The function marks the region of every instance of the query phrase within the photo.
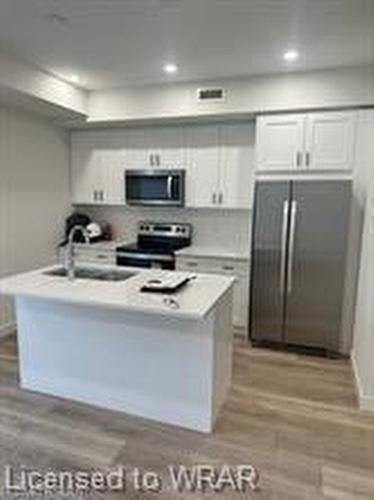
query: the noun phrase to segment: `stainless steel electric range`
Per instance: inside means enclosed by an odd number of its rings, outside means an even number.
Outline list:
[[[146,221],[140,221],[138,225],[137,241],[127,245],[120,246],[116,248],[116,261],[118,266],[127,266],[147,268],[175,269],[175,251],[190,245],[191,244],[192,228],[191,224],[179,223],[165,223]]]

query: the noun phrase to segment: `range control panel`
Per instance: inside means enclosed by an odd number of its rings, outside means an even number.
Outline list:
[[[155,236],[170,237],[174,238],[178,237],[185,238],[190,238],[192,231],[192,225],[185,223],[167,223],[144,221],[140,221],[138,225],[138,235],[149,236]]]

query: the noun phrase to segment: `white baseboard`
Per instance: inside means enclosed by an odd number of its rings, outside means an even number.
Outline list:
[[[361,381],[359,372],[356,360],[353,351],[351,354],[351,362],[355,381],[357,397],[358,397],[359,407],[361,410],[370,411],[374,411],[374,396],[369,396],[364,393],[363,386]]]
[[[0,325],[0,338],[14,333],[16,330],[16,325],[13,323],[8,323],[6,324]]]

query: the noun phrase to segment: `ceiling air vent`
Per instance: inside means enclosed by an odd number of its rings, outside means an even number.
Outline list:
[[[225,100],[225,90],[221,88],[200,88],[197,92],[197,100],[200,102],[208,102],[214,101],[216,102]]]

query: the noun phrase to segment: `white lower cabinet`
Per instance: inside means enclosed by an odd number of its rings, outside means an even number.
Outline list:
[[[232,322],[235,329],[239,333],[246,335],[248,328],[249,294],[249,260],[242,259],[199,257],[177,256],[176,261],[176,270],[181,271],[196,272],[201,273],[230,275],[236,277],[236,282],[234,286],[234,292],[233,315]]]
[[[88,263],[86,264],[108,265],[112,266],[116,265],[116,254],[114,249],[99,249],[91,247],[84,248],[83,246],[81,247],[75,248],[74,254],[76,263],[81,264]]]

